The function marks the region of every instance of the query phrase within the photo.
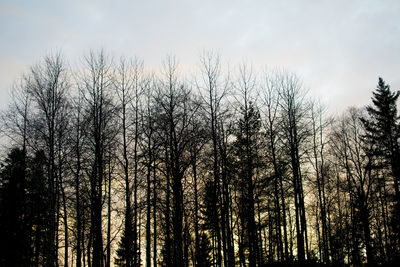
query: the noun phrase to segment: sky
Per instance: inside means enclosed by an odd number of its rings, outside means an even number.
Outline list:
[[[361,106],[368,104],[380,76],[391,85],[392,90],[400,90],[400,0],[380,0],[302,0],[263,0],[205,0],[199,1],[169,0],[115,1],[85,0],[44,0],[38,1],[0,0],[0,109],[5,109],[10,101],[10,91],[14,83],[35,64],[48,54],[60,51],[72,67],[80,64],[84,56],[91,50],[103,49],[113,56],[138,56],[151,68],[158,68],[167,55],[175,55],[183,70],[197,68],[201,51],[212,50],[219,53],[223,61],[232,68],[238,63],[247,62],[257,71],[277,68],[295,72],[312,95],[326,104],[330,112],[337,113],[352,105]]]

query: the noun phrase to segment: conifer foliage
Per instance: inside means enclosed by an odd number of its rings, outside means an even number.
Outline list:
[[[399,118],[397,114],[397,101],[400,94],[400,91],[392,92],[389,85],[380,77],[378,83],[375,93],[373,91],[372,105],[367,106],[368,117],[362,117],[361,120],[365,128],[365,137],[366,145],[369,147],[368,152],[378,159],[375,163],[375,168],[389,168],[391,173],[390,178],[393,182],[395,204],[392,208],[392,218],[391,225],[393,229],[392,247],[399,249],[400,227],[400,193],[399,189],[400,175],[400,156],[399,143],[400,131]]]

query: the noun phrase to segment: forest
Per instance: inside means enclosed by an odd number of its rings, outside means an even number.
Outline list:
[[[94,267],[125,266],[183,266],[362,266],[391,265],[400,262],[400,124],[397,110],[399,91],[393,91],[382,78],[377,77],[377,84],[370,84],[371,101],[360,107],[350,107],[338,115],[330,115],[326,106],[309,94],[299,76],[286,70],[257,70],[245,63],[228,69],[217,53],[206,51],[200,54],[196,71],[189,76],[173,56],[165,57],[158,70],[147,69],[142,59],[125,57],[115,58],[101,50],[83,56],[78,67],[72,68],[61,53],[50,54],[24,72],[10,89],[11,97],[8,109],[1,111],[0,208],[0,266],[85,266]]]

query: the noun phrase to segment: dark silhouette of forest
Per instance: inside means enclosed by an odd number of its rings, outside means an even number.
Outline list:
[[[31,67],[11,89],[12,98],[8,108],[1,113],[1,127],[4,143],[0,168],[0,266],[184,266],[368,266],[397,264],[400,258],[400,153],[399,146],[400,128],[397,106],[399,91],[392,91],[381,77],[376,86],[371,83],[371,102],[364,108],[351,107],[338,116],[328,116],[325,108],[305,91],[299,78],[288,71],[257,72],[244,63],[231,71],[225,70],[219,56],[211,52],[205,52],[200,56],[197,72],[189,77],[183,75],[174,57],[166,57],[159,71],[149,72],[140,59],[132,58],[113,59],[102,52],[90,52],[79,67],[71,69],[60,54],[50,55]]]

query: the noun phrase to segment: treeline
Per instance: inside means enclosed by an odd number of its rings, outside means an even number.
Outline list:
[[[224,69],[218,55],[205,52],[200,58],[197,72],[190,79],[183,76],[175,59],[168,56],[158,73],[146,71],[142,60],[123,58],[114,61],[103,52],[88,54],[79,68],[71,70],[59,54],[49,56],[29,70],[12,89],[12,99],[8,109],[2,113],[2,132],[7,143],[0,169],[0,266],[7,266],[160,266],[265,266],[269,264],[353,266],[393,263],[399,261],[400,249],[400,161],[399,140],[400,128],[397,107],[399,92],[395,92],[380,78],[369,105],[365,108],[350,108],[337,118],[328,117],[323,106],[309,97],[296,74],[283,71],[257,73],[243,63],[231,72]]]

